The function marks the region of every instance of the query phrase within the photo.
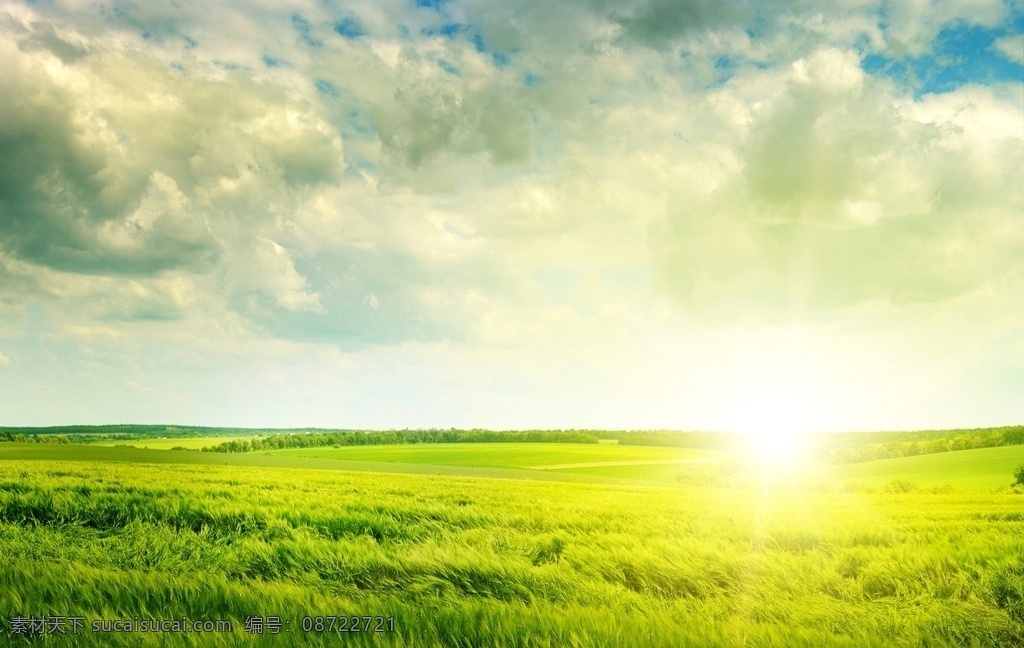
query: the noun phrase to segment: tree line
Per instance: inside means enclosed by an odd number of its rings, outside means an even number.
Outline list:
[[[419,430],[351,431],[274,434],[260,438],[231,440],[215,446],[204,448],[204,452],[236,453],[294,448],[446,443],[565,443],[596,444],[600,440],[592,434],[576,430],[563,431],[538,430],[528,431],[450,430]]]
[[[730,448],[737,440],[737,434],[726,432],[704,431],[644,430],[622,431],[605,431],[589,431],[599,439],[615,440],[619,445],[676,447],[718,449]]]
[[[61,444],[67,444],[71,442],[66,435],[44,434],[35,434],[31,435],[17,432],[13,433],[7,430],[0,430],[0,442],[38,443]]]
[[[1008,426],[1004,427],[973,430],[930,431],[901,433],[905,439],[884,443],[864,444],[833,448],[827,451],[827,457],[830,462],[840,464],[855,463],[892,458],[1012,445],[1024,445],[1024,426]],[[861,437],[866,441],[873,433],[864,433]],[[828,435],[834,437],[842,435]]]

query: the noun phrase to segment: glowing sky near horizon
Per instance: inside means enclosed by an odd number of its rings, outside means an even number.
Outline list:
[[[575,2],[412,0],[179,3],[0,2],[0,425],[143,422],[253,426],[752,429],[851,430],[986,426],[1024,421],[1024,3],[983,0],[736,2],[645,0]]]

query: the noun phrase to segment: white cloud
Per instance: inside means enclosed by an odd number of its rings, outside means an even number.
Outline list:
[[[1019,102],[985,89],[971,88],[906,105],[887,83],[872,80],[861,71],[853,54],[823,50],[795,62],[788,72],[771,74],[775,89],[757,87],[758,108],[737,123],[734,150],[741,155],[741,165],[713,191],[677,190],[653,241],[663,284],[692,309],[753,317],[817,317],[832,309],[878,298],[900,302],[946,300],[984,286],[993,277],[1020,272],[1017,253],[1024,245],[1020,230],[1009,224],[1024,207],[1022,191],[1011,171],[1023,162],[1020,129],[1012,127]],[[755,99],[739,81],[724,90],[739,105],[752,105]]]
[[[998,38],[995,43],[995,47],[1003,56],[1012,61],[1019,63],[1024,64],[1024,34],[1016,34]]]
[[[232,284],[230,290],[250,308],[258,309],[260,295],[272,299],[276,305],[291,311],[304,310],[323,311],[318,294],[309,290],[308,281],[297,271],[289,252],[277,242],[267,239],[257,239],[251,248],[240,252],[239,257],[230,266]]]
[[[1007,4],[999,0],[912,0],[912,1],[888,3],[886,17],[888,24],[886,32],[888,37],[888,47],[894,54],[914,56],[924,53],[931,49],[933,43],[940,30],[945,26],[960,22],[969,25],[997,27],[1007,14]]]

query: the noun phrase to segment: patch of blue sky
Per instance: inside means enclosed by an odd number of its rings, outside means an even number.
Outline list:
[[[344,130],[357,133],[361,135],[368,135],[376,133],[376,128],[371,114],[357,110],[350,110],[345,113],[344,122],[345,126]]]
[[[543,78],[539,76],[532,73],[526,73],[523,78],[524,84],[528,87],[535,87],[540,85],[544,82]]]
[[[443,59],[441,59],[436,62],[440,68],[449,74],[456,76],[460,76],[459,69],[451,63]]]
[[[474,30],[472,26],[464,23],[454,23],[450,22],[436,26],[426,27],[421,30],[423,34],[429,36],[443,36],[449,38],[454,38],[465,33],[470,33]]]
[[[365,35],[365,31],[359,21],[351,17],[347,17],[342,20],[334,24],[334,32],[345,38],[352,39]]]
[[[446,5],[451,0],[416,0],[416,6],[426,8],[439,9]]]
[[[721,55],[715,59],[713,64],[714,74],[711,86],[716,87],[721,86],[728,82],[735,74],[739,66],[739,59],[725,55]]]
[[[714,68],[717,70],[728,70],[735,69],[737,66],[736,59],[726,55],[721,55],[714,60]]]
[[[765,17],[759,11],[754,17],[752,24],[745,28],[745,34],[752,40],[758,39],[766,33],[769,27],[769,24]]]
[[[454,40],[460,38],[467,37],[469,41],[477,52],[483,54],[488,52],[484,39],[477,26],[470,24],[449,22],[436,26],[422,28],[421,33],[427,36],[441,36]],[[519,49],[513,49],[504,52],[490,51],[490,56],[495,66],[500,68],[505,67],[510,63],[511,57]]]
[[[340,94],[336,86],[330,81],[323,79],[315,79],[314,85],[318,93],[324,96],[333,97],[338,97]]]
[[[470,240],[475,237],[452,223],[445,221],[442,228],[447,232],[463,240]]]
[[[334,126],[345,141],[365,140],[372,140],[377,138],[377,129],[372,113],[372,106],[352,103],[358,101],[357,97],[343,87],[338,87],[331,84],[336,94],[330,96],[332,100],[325,103],[327,121]],[[352,156],[357,155],[358,147],[351,150],[346,150],[346,161],[353,162]]]
[[[274,68],[279,67],[283,64],[281,60],[277,58],[267,54],[266,54],[261,57],[261,60],[267,68]]]
[[[228,71],[248,70],[251,69],[244,65],[227,61],[214,60],[214,64],[223,70]]]
[[[490,55],[495,66],[501,68],[506,67],[510,64],[512,57],[523,50],[519,47],[515,47],[501,52],[497,51],[491,51]],[[484,53],[486,49],[482,37],[478,42],[474,39],[474,45],[478,52]]]
[[[915,96],[948,92],[967,84],[989,84],[1007,81],[1024,81],[1024,65],[1009,59],[995,47],[996,40],[1002,36],[1013,32],[1011,22],[999,30],[958,23],[940,31],[931,51],[923,55],[911,57],[891,57],[883,53],[869,54],[862,59],[862,68],[870,74],[887,76],[895,81],[912,89]]]
[[[888,30],[890,23],[891,4],[889,0],[883,0],[878,10],[878,18],[877,22],[880,30],[884,31]]]
[[[492,60],[495,66],[501,68],[508,66],[511,52],[492,52],[491,55]],[[478,49],[478,51],[483,51],[482,49]]]
[[[1013,8],[1013,12],[1008,21],[1006,21],[1007,27],[1004,31],[1008,34],[1019,34],[1024,32],[1024,7],[1019,5]]]
[[[871,51],[873,45],[871,37],[867,34],[860,34],[855,40],[853,44],[853,49],[862,54]]]
[[[350,151],[346,151],[346,159],[345,157],[346,166],[342,176],[348,180],[365,181],[364,173],[374,176],[378,174],[379,167],[374,162],[353,156]]]
[[[299,34],[302,41],[307,45],[311,47],[322,47],[322,42],[314,36],[311,23],[299,14],[292,14],[292,25]]]

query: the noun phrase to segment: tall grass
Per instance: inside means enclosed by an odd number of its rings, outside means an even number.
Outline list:
[[[1022,497],[1010,494],[820,493],[651,488],[241,467],[0,461],[0,612],[0,625],[15,615],[81,615],[90,620],[141,617],[233,620],[233,635],[78,635],[74,646],[179,645],[235,646],[248,641],[266,645],[527,646],[1010,646],[1024,642],[1024,543],[1020,543]],[[301,616],[344,614],[394,616],[395,633],[336,636],[301,632]],[[241,630],[249,615],[277,615],[290,622],[292,632],[248,638]]]

